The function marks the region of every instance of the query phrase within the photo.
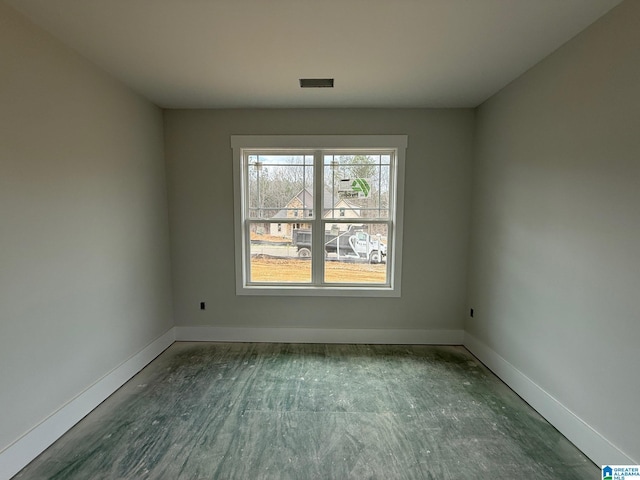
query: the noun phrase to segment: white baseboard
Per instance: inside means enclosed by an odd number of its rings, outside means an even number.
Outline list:
[[[6,448],[0,454],[0,479],[7,480],[11,478],[96,407],[167,348],[175,341],[175,333],[173,328],[134,355],[86,389],[54,413]]]
[[[341,343],[364,344],[422,344],[461,345],[464,338],[464,330],[428,330],[376,329],[328,329],[306,328],[254,328],[232,327],[189,326],[191,327],[175,327],[176,333],[176,341],[207,341],[230,342],[262,342],[285,343]]]
[[[469,333],[464,334],[464,346],[491,370],[514,391],[527,402],[551,424],[575,445],[598,466],[607,464],[628,465],[637,465],[637,461],[632,459],[537,384],[492,349]]]

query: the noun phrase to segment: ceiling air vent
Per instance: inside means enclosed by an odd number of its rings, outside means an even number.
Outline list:
[[[300,80],[300,88],[334,88],[334,78],[329,78],[311,79],[305,78]]]

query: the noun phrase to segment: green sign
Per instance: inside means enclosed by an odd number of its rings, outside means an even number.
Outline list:
[[[344,179],[340,181],[339,193],[341,198],[365,198],[369,197],[371,187],[368,179],[360,178],[354,179]]]

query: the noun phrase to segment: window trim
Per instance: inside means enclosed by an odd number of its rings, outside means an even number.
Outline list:
[[[388,297],[401,297],[404,197],[405,167],[405,153],[408,143],[408,135],[232,135],[230,140],[233,153],[234,211],[236,289],[236,295],[303,296]],[[379,286],[373,285],[288,285],[284,284],[268,285],[247,285],[244,261],[247,251],[247,242],[242,211],[244,198],[243,167],[243,151],[256,149],[301,150],[395,149],[396,153],[395,164],[394,208],[392,213],[390,239],[391,248],[389,252],[390,285]]]

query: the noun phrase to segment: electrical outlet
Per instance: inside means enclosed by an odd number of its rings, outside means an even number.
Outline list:
[[[471,308],[469,314],[472,319],[474,316],[474,310],[475,309]]]
[[[200,302],[200,308],[201,310],[205,310],[206,308],[205,302]]]

